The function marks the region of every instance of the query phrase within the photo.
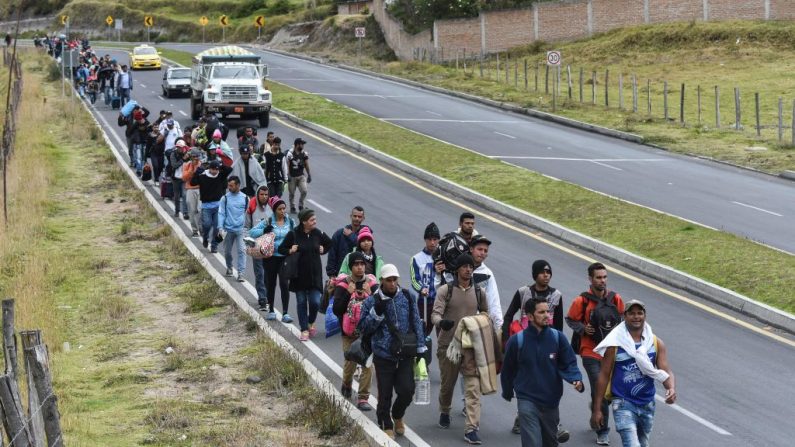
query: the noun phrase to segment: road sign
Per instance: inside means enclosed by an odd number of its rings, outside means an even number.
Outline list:
[[[61,15],[61,23],[62,25],[66,25],[68,24],[69,16],[67,15]]]
[[[265,17],[263,16],[257,16],[255,19],[255,26],[259,28],[264,27],[265,23]]]
[[[229,20],[227,16],[226,15],[222,15],[219,20],[220,23],[222,27],[228,26],[229,22]]]
[[[116,19],[115,22],[115,27],[113,27],[117,30],[122,30],[123,28],[123,19]]]
[[[152,27],[154,22],[152,16],[145,16],[144,21],[145,26],[148,27]]]
[[[366,31],[365,27],[356,27],[355,30],[355,37],[360,38],[364,38],[366,35]]]
[[[112,25],[113,21],[113,20],[112,16],[108,15],[106,19],[106,23],[108,26]]]
[[[205,26],[209,23],[209,19],[205,16],[202,16],[199,20],[201,26]]]
[[[547,54],[546,61],[547,59],[547,64],[551,66],[558,66],[560,65],[562,60],[561,53],[560,51],[554,50],[552,51],[548,51]]]

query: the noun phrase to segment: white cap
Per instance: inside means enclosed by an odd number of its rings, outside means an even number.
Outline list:
[[[400,277],[398,270],[396,266],[392,264],[386,264],[381,267],[380,273],[380,279],[394,277]]]

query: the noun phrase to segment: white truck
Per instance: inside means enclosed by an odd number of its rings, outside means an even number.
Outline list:
[[[218,113],[225,117],[229,115],[237,115],[244,119],[257,118],[260,127],[268,127],[273,94],[264,87],[264,80],[268,74],[268,66],[261,62],[261,57],[245,49],[235,46],[224,46],[209,49],[199,53],[193,57],[191,72],[191,115],[194,120],[207,113]]]

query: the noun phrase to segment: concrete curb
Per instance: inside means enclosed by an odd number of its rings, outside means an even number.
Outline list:
[[[794,180],[795,182],[795,171],[790,170],[786,170],[779,174],[780,177],[790,180]]]
[[[80,101],[87,113],[92,117],[121,168],[127,175],[137,190],[141,191],[146,199],[158,215],[160,219],[171,227],[172,233],[179,239],[215,282],[232,300],[240,310],[254,320],[262,332],[291,357],[300,363],[310,379],[317,389],[327,397],[341,406],[344,413],[355,423],[360,426],[369,445],[373,447],[399,447],[398,443],[387,437],[377,424],[364,415],[353,403],[343,397],[337,389],[336,385],[324,376],[320,370],[278,332],[269,325],[259,312],[250,306],[243,295],[234,288],[220,272],[214,269],[208,257],[197,247],[190,240],[160,201],[149,191],[129,167],[107,133],[85,102]]]
[[[603,242],[597,240],[507,204],[503,203],[423,170],[323,126],[304,120],[284,111],[274,108],[273,113],[394,168],[412,177],[482,208],[521,223],[587,251],[597,257],[608,260],[629,269],[688,292],[712,302],[791,333],[795,333],[795,316],[749,298],[725,288]]]

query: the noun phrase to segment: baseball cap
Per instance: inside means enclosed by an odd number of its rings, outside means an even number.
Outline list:
[[[469,245],[472,247],[479,243],[484,243],[490,246],[492,242],[486,237],[482,235],[476,235],[472,237],[472,238]]]
[[[248,145],[244,145],[239,148],[239,152],[242,154],[246,154],[251,152],[250,148]]]
[[[222,164],[219,160],[213,160],[209,162],[209,168],[217,169],[221,169],[220,168]]]
[[[294,145],[303,144],[307,143],[306,142],[306,141],[299,137],[294,140]]]
[[[633,299],[625,303],[625,310],[624,312],[625,314],[630,311],[630,309],[634,306],[638,306],[645,312],[646,312],[646,308],[645,304],[641,301],[636,299]]]
[[[172,119],[167,119],[166,121],[166,125],[169,126],[173,126],[174,124],[174,120]]]
[[[398,270],[396,266],[392,264],[384,264],[380,271],[380,278],[400,277]]]

